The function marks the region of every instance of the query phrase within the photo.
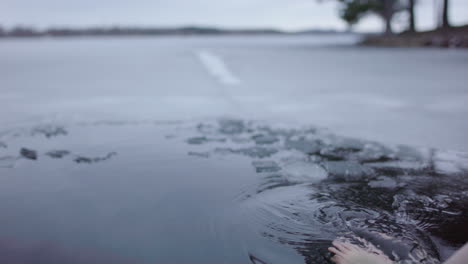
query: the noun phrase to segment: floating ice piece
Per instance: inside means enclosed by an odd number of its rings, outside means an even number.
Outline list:
[[[285,147],[288,149],[295,149],[304,153],[308,154],[312,154],[319,153],[323,147],[320,141],[316,140],[309,140],[304,138],[300,138],[298,139],[288,139],[285,143]]]
[[[259,145],[263,145],[272,144],[277,142],[280,140],[276,137],[271,135],[257,134],[259,135],[254,135],[252,138],[258,146]]]
[[[202,136],[204,137],[194,137],[187,139],[187,143],[189,144],[198,145],[210,142],[224,142],[227,140],[224,138],[209,138]]]
[[[44,154],[52,158],[57,158],[55,159],[62,158],[70,154],[70,151],[64,150],[54,150],[50,151]]]
[[[366,142],[365,141],[352,138],[348,138],[332,137],[331,143],[335,148],[340,149],[345,149],[354,151],[354,152],[362,150],[364,147]]]
[[[393,189],[397,187],[398,187],[398,183],[393,179],[389,177],[383,176],[380,177],[375,180],[371,181],[367,184],[371,187],[374,188],[384,188]]]
[[[197,131],[204,134],[211,134],[215,132],[216,132],[215,127],[213,124],[201,123],[199,123],[196,127]]]
[[[223,119],[219,121],[219,132],[230,135],[243,133],[245,129],[245,125],[243,121],[242,120],[228,119]]]
[[[326,179],[328,175],[324,168],[317,164],[305,161],[291,161],[282,166],[282,171],[288,181],[293,182],[301,183],[312,182],[317,182]]]
[[[66,129],[60,126],[50,125],[42,125],[44,126],[39,126],[32,129],[31,134],[34,135],[40,134],[43,135],[48,138],[56,136],[65,135],[69,134],[68,133]]]
[[[109,159],[117,154],[116,152],[112,152],[102,157],[92,157],[79,156],[74,159],[75,162],[78,163],[89,163],[87,164],[95,163],[108,160]]]
[[[232,136],[231,139],[232,142],[238,144],[244,144],[249,143],[251,142],[251,138],[250,137],[240,136]]]
[[[395,160],[397,159],[396,152],[391,149],[383,145],[376,143],[367,143],[362,150],[354,155],[355,159],[361,162],[366,163],[381,162],[385,162]]]
[[[215,152],[222,153],[231,153],[245,155],[254,158],[264,158],[269,157],[278,152],[278,149],[272,148],[261,147],[255,146],[256,147],[243,148],[239,149],[223,148],[219,148],[215,149]]]
[[[33,160],[37,160],[37,152],[34,150],[29,149],[25,148],[21,148],[20,151],[20,155],[25,158],[28,159]]]
[[[337,161],[351,159],[351,155],[357,151],[359,151],[360,150],[342,148],[334,146],[326,146],[328,147],[322,149],[319,153],[315,154],[326,160],[333,161]]]
[[[428,163],[430,158],[431,158],[433,151],[432,149],[424,148],[415,148],[410,146],[402,145],[398,145],[397,148],[395,156],[400,160],[408,160],[424,162]]]
[[[276,162],[272,161],[253,161],[252,164],[255,168],[257,173],[270,172],[276,172],[280,170],[281,170],[281,168]]]
[[[370,167],[375,169],[376,171],[381,172],[387,174],[398,175],[417,174],[424,173],[429,169],[427,164],[420,161],[402,160],[404,161],[399,161],[377,162],[367,163],[366,165]]]
[[[190,156],[193,156],[203,158],[209,158],[210,156],[211,155],[207,152],[197,152],[192,151],[188,152],[189,157]]]
[[[466,153],[455,151],[435,151],[434,153],[433,160],[434,168],[437,173],[446,174],[455,174],[464,172],[468,171],[468,154]]]
[[[360,164],[360,163],[352,161],[329,161],[323,163],[324,168],[330,175],[337,179],[340,179],[348,181],[352,181],[361,180],[370,176],[373,175],[373,169]]]

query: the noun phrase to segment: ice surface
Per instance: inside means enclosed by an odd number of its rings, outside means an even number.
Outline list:
[[[14,168],[15,165],[18,158],[13,156],[0,156],[0,168]]]
[[[198,51],[197,54],[200,60],[210,74],[211,74],[221,83],[227,85],[237,85],[241,83],[241,82],[227,67],[223,61],[220,57],[210,52],[206,51]]]
[[[342,37],[303,35],[305,36],[224,37],[215,39],[202,37],[180,38],[143,38],[121,39],[110,42],[106,39],[16,40],[2,42],[0,52],[0,79],[3,80],[0,99],[0,126],[4,129],[37,121],[51,122],[92,121],[134,119],[180,120],[226,116],[262,120],[287,121],[326,127],[342,135],[397,144],[407,144],[445,149],[468,150],[466,113],[468,108],[464,101],[467,97],[465,68],[468,55],[465,51],[450,51],[431,49],[379,49],[337,46],[317,46],[317,43],[329,43]],[[224,85],[222,80],[233,83],[226,71],[242,82],[237,85]],[[351,71],[358,61],[360,71]],[[353,43],[356,39],[347,37],[347,43]]]

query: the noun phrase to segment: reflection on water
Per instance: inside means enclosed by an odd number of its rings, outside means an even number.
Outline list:
[[[438,263],[450,252],[466,242],[468,194],[468,157],[466,153],[400,146],[387,146],[380,143],[337,136],[325,130],[238,120],[223,119],[218,121],[190,122],[113,122],[83,123],[65,127],[50,125],[4,133],[0,150],[1,180],[1,186],[27,189],[20,178],[34,170],[39,183],[50,176],[49,184],[64,184],[66,192],[58,192],[54,187],[43,185],[24,198],[41,198],[44,207],[51,202],[45,192],[56,192],[54,198],[64,198],[63,204],[48,208],[51,214],[57,216],[67,211],[64,207],[91,202],[96,210],[87,211],[86,207],[77,206],[72,218],[41,220],[39,224],[49,228],[49,222],[62,225],[55,230],[40,234],[34,227],[25,233],[18,234],[21,224],[7,224],[13,230],[0,230],[1,235],[17,236],[24,239],[57,240],[72,248],[85,248],[81,242],[94,238],[99,242],[92,242],[90,248],[103,248],[117,254],[117,259],[134,258],[141,262],[188,263],[223,261],[227,263],[285,263],[330,263],[327,248],[335,238],[362,243],[371,243],[395,260],[422,263]],[[20,190],[4,193],[10,201],[0,200],[1,209],[10,214],[0,220],[13,222],[15,217],[27,215],[35,203],[18,204]],[[295,250],[301,257],[300,261],[288,251],[277,251],[278,246]],[[78,215],[85,212],[95,214],[80,220]],[[98,194],[82,196],[89,188]],[[115,242],[127,236],[130,243]],[[136,215],[141,226],[133,227]],[[200,249],[208,250],[211,254],[200,254]],[[35,220],[20,220],[32,224]],[[112,199],[121,200],[121,204],[115,203]],[[98,239],[90,230],[98,232]]]

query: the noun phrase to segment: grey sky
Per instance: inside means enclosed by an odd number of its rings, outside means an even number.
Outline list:
[[[314,0],[132,0],[0,0],[0,24],[9,27],[20,24],[39,27],[56,26],[128,25],[145,26],[209,25],[231,27],[275,27],[288,30],[292,30],[308,28],[327,28],[344,29],[345,25],[337,16],[338,7],[335,1],[325,1],[321,4]],[[433,0],[421,0],[418,9],[418,27],[422,29],[431,28],[434,24]],[[451,0],[452,4],[450,12],[454,24],[468,24],[468,0]],[[381,22],[378,18],[370,16],[363,20],[358,26],[358,30],[380,30]],[[401,19],[397,19],[396,24],[402,25]]]

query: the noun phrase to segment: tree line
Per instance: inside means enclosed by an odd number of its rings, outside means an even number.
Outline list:
[[[393,32],[392,22],[396,14],[403,12],[407,12],[407,31],[412,32],[416,32],[416,18],[415,7],[421,0],[337,0],[340,4],[340,18],[342,19],[351,27],[358,23],[362,18],[370,14],[374,14],[380,17],[384,23],[385,27],[385,34],[392,34]],[[434,8],[436,9],[437,15],[437,27],[441,29],[446,29],[450,28],[449,15],[449,0],[435,0]]]

